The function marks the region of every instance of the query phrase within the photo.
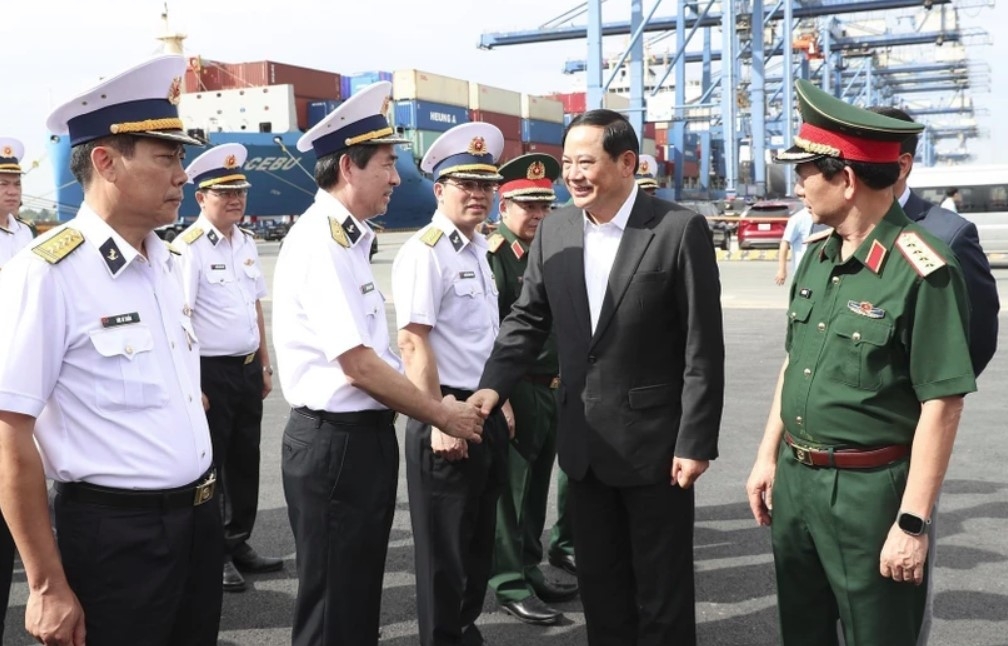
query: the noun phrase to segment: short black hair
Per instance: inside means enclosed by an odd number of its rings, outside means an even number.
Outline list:
[[[811,162],[823,175],[827,180],[831,179],[846,167],[850,167],[856,177],[873,190],[881,190],[892,187],[898,181],[900,170],[898,162],[891,162],[877,163],[845,160],[833,157],[822,157]]]
[[[562,145],[572,128],[579,126],[597,126],[604,127],[603,148],[613,161],[626,151],[632,151],[639,160],[640,143],[636,133],[628,120],[620,113],[606,109],[598,109],[588,111],[573,118],[570,123],[564,131]]]
[[[322,190],[330,190],[339,183],[339,168],[340,160],[344,155],[349,156],[351,162],[358,168],[364,169],[381,146],[377,145],[354,145],[342,151],[321,157],[316,162],[314,170],[314,177],[317,184]]]
[[[94,149],[100,146],[111,147],[127,158],[132,158],[135,153],[138,137],[131,134],[119,134],[103,137],[74,146],[71,150],[70,168],[71,172],[79,184],[85,188],[89,185],[93,177],[93,168],[90,157]]]
[[[955,187],[951,187],[946,189],[944,193],[946,197],[954,197],[955,195],[959,193],[959,189]]]
[[[898,108],[887,106],[876,106],[868,108],[871,112],[884,116],[909,122],[915,122],[913,118],[906,112]],[[919,141],[919,136],[915,133],[910,135],[900,143],[900,154],[909,154],[915,156]]]

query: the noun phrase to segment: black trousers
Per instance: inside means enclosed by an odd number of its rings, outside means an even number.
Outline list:
[[[395,505],[399,463],[399,449],[391,411],[371,412],[363,423],[329,421],[292,411],[283,436],[282,469],[284,492],[297,553],[296,560],[299,584],[295,607],[291,646],[363,646],[377,643],[384,569]]]
[[[217,470],[226,554],[230,554],[250,538],[256,518],[259,486],[261,422],[263,413],[262,389],[263,380],[261,363],[257,355],[246,365],[243,357],[201,357],[201,387],[211,403],[206,414],[211,435],[215,466]]]
[[[0,604],[0,643],[3,639],[4,629],[4,614],[8,608],[10,588],[12,580],[15,545],[5,520],[0,514]]]
[[[485,422],[482,444],[469,444],[469,458],[451,462],[433,454],[430,443],[431,427],[410,418],[406,428],[406,463],[410,513],[414,540],[417,612],[420,644],[426,646],[464,644],[463,633],[476,631],[472,626],[481,612],[491,570],[494,545],[497,500],[507,481],[508,441],[506,423],[498,411]],[[442,392],[465,400],[471,393],[442,387]]]
[[[68,581],[83,607],[86,622],[87,644],[94,646],[214,646],[217,642],[222,602],[221,561],[223,557],[220,516],[215,500],[198,506],[171,510],[128,509],[78,502],[57,492],[54,504],[59,549]]]
[[[589,469],[585,479],[569,481],[577,559],[577,572],[590,646],[693,646],[696,642],[693,555],[694,489],[684,490],[667,482],[637,487],[613,487],[600,482]]]

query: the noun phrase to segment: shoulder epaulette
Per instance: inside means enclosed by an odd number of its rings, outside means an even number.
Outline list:
[[[432,226],[420,238],[426,245],[433,247],[443,235],[443,233],[441,229]]]
[[[502,235],[498,233],[493,233],[487,240],[488,249],[490,253],[496,253],[506,241]]]
[[[185,244],[191,244],[199,238],[205,234],[204,230],[199,227],[193,226],[183,234],[180,238]]]
[[[330,230],[333,239],[336,243],[345,248],[350,248],[350,243],[345,231],[339,221],[332,217],[329,217]]]
[[[170,253],[181,256],[181,251],[175,247],[175,246],[168,242],[165,242],[165,245]]]
[[[828,238],[833,232],[833,228],[828,228],[811,235],[804,239],[803,243],[808,244],[813,243]]]
[[[75,229],[67,227],[52,236],[46,240],[33,247],[33,252],[51,264],[56,264],[60,262],[84,242],[84,237],[80,232]]]
[[[897,236],[896,246],[914,269],[920,277],[924,277],[946,265],[946,261],[916,233],[911,231],[906,231]]]
[[[240,227],[238,227],[239,230],[247,236],[251,238],[254,238],[254,233],[251,231],[247,229]]]

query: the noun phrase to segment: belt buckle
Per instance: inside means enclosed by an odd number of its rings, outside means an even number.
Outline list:
[[[244,362],[243,365],[249,365],[253,361],[255,357],[255,353],[250,353],[244,358]]]
[[[211,473],[211,475],[202,483],[196,486],[194,495],[193,506],[199,506],[205,503],[211,499],[213,495],[215,487],[216,477],[216,473]]]
[[[797,445],[792,444],[791,449],[795,460],[802,464],[810,467],[814,466],[812,458],[811,450]]]
[[[560,376],[556,376],[551,379],[551,380],[549,384],[549,388],[553,390],[555,390],[559,388],[560,382]]]

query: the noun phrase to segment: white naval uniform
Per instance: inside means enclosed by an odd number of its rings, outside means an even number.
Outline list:
[[[174,243],[181,253],[183,284],[186,302],[192,311],[192,324],[200,341],[201,355],[206,357],[247,355],[258,350],[260,343],[256,302],[268,294],[254,239],[236,226],[229,240],[202,214],[193,225],[179,236]],[[186,239],[194,235],[196,228],[203,232],[189,244]]]
[[[166,489],[193,483],[209,469],[212,459],[211,441],[201,401],[198,342],[185,312],[178,259],[153,232],[145,238],[145,259],[85,204],[66,226],[81,233],[85,242],[53,265],[32,252],[20,254],[0,271],[0,354],[0,409],[37,417],[34,433],[48,477],[58,481],[78,481],[124,489]],[[63,226],[47,234],[45,240],[63,231]]]
[[[0,270],[17,253],[33,240],[33,234],[30,228],[12,214],[6,217],[6,221],[0,216]]]
[[[285,398],[293,408],[304,407],[318,411],[343,412],[386,409],[384,405],[349,383],[336,358],[359,345],[369,347],[392,368],[401,372],[401,362],[391,350],[383,296],[375,281],[369,259],[373,231],[353,217],[342,203],[325,191],[319,190],[312,206],[300,217],[287,234],[276,265],[273,289],[273,339],[279,376]],[[342,245],[333,237],[336,229],[341,230],[348,247]]]
[[[482,234],[474,233],[472,240],[466,238],[444,214],[435,211],[431,224],[422,229],[403,244],[394,261],[392,271],[393,300],[396,308],[397,327],[401,329],[412,323],[430,326],[429,341],[436,357],[440,384],[464,390],[475,390],[499,329],[498,291],[487,258],[487,243]],[[431,228],[440,230],[443,235],[431,246],[422,240]]]

